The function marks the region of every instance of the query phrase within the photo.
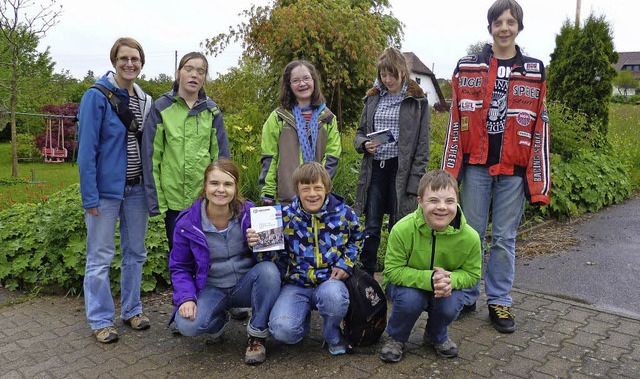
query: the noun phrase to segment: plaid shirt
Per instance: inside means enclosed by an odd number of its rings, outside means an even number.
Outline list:
[[[397,142],[399,138],[399,117],[401,104],[407,89],[407,84],[403,84],[402,91],[398,94],[393,94],[389,93],[386,87],[380,85],[377,80],[374,84],[380,91],[380,99],[375,111],[374,120],[374,131],[380,131],[389,129],[394,137],[394,142],[385,144],[378,147],[373,157],[376,160],[387,160],[398,156],[398,147]]]

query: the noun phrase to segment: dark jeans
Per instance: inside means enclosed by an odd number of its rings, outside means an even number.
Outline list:
[[[165,214],[165,223],[166,235],[168,240],[169,250],[170,251],[172,250],[173,242],[173,235],[175,228],[176,224],[176,220],[181,211],[171,210],[167,210]]]
[[[389,213],[389,231],[395,223],[396,197],[395,183],[398,166],[398,157],[383,161],[373,160],[371,181],[368,190],[366,208],[364,245],[360,257],[363,270],[372,275],[377,269],[377,254],[380,243],[381,230],[383,217],[385,213]]]

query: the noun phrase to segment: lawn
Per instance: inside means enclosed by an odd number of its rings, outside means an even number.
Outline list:
[[[631,181],[635,190],[640,190],[640,129],[639,125],[640,121],[640,105],[620,104],[612,104],[610,110],[610,118],[608,136],[611,144],[616,154],[621,160],[629,165]]]
[[[20,162],[18,166],[18,179],[11,178],[11,144],[6,142],[0,144],[0,211],[16,203],[22,203],[27,202],[31,203],[38,202],[45,200],[52,194],[67,186],[79,182],[79,175],[77,165],[69,163],[24,163]]]

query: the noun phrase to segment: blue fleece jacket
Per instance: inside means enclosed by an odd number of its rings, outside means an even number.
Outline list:
[[[127,130],[118,117],[104,94],[95,88],[89,88],[83,96],[79,108],[78,117],[79,121],[78,138],[79,143],[77,159],[80,177],[80,189],[82,201],[84,208],[94,208],[100,205],[100,198],[123,199],[126,179],[127,157]],[[129,96],[126,89],[118,88],[115,81],[113,72],[109,71],[96,82],[113,91],[125,104],[129,105]],[[134,89],[139,99],[140,107],[144,121],[151,108],[151,97],[142,91],[138,85],[134,84]]]

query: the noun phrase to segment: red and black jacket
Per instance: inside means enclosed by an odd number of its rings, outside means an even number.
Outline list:
[[[548,205],[550,201],[551,182],[549,156],[549,121],[545,103],[546,91],[546,81],[543,63],[539,60],[521,55],[520,49],[516,46],[517,53],[515,62],[510,75],[507,97],[507,116],[503,137],[499,163],[489,167],[490,175],[519,175],[525,178],[525,195],[530,202],[537,205]],[[497,74],[498,64],[497,59],[493,57],[491,45],[486,44],[482,53],[465,56],[458,63],[452,79],[453,96],[450,119],[447,131],[441,167],[460,180],[464,164],[483,165],[487,162],[489,142],[486,120]]]

